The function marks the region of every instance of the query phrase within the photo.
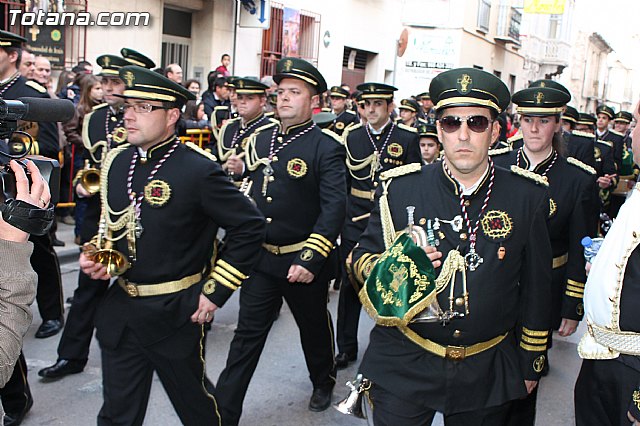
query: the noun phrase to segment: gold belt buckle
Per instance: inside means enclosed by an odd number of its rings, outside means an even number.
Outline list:
[[[447,346],[446,349],[446,353],[445,357],[450,360],[457,361],[464,360],[466,356],[466,348],[461,346]]]
[[[133,284],[127,282],[125,285],[125,290],[130,297],[138,297],[139,294],[137,286]]]

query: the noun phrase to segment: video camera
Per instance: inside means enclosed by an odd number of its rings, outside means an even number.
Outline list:
[[[16,160],[24,169],[30,184],[31,177],[25,163],[20,161],[27,156],[33,142],[32,136],[25,132],[18,130],[18,120],[52,122],[69,120],[74,116],[75,108],[71,101],[24,97],[17,100],[6,100],[0,99],[0,211],[5,221],[14,226],[26,232],[36,235],[42,235],[48,231],[54,219],[53,208],[44,211],[21,201],[16,200],[17,194],[16,179],[14,173],[9,166],[10,160]],[[39,169],[44,179],[48,182],[51,194],[51,206],[55,205],[58,200],[60,177],[60,166],[57,160],[39,156],[29,156]],[[14,134],[19,135],[29,141],[29,145],[24,150],[22,154],[14,155],[10,154],[10,146],[19,142],[10,142]]]
[[[25,164],[19,160],[25,157],[30,150],[33,138],[27,133],[18,130],[18,120],[31,121],[67,121],[73,117],[75,108],[69,100],[58,100],[26,97],[15,100],[6,100],[0,99],[0,140],[4,141],[9,152],[0,152],[0,203],[16,198],[16,185],[15,176],[9,166],[9,160],[16,159],[24,168],[30,182],[30,176]],[[60,177],[60,166],[57,160],[39,156],[29,156],[28,158],[36,164],[42,175],[49,184],[52,204],[56,204],[58,200]],[[14,133],[26,137],[29,141],[29,146],[25,149],[23,154],[11,156],[9,147],[13,144],[18,144],[22,142],[10,142]]]

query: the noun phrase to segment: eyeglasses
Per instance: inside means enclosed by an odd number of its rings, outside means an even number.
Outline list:
[[[156,110],[161,109],[168,109],[163,106],[156,106],[146,103],[138,103],[136,104],[126,104],[122,106],[122,111],[126,113],[128,109],[132,109],[136,113],[149,113]]]
[[[481,115],[462,117],[450,115],[440,118],[440,124],[443,131],[447,133],[452,133],[459,130],[463,122],[466,122],[469,129],[476,133],[481,133],[485,132],[493,121],[488,118],[488,117]]]

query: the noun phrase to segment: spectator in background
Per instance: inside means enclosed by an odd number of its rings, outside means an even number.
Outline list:
[[[231,75],[228,69],[229,66],[231,61],[230,56],[231,55],[224,53],[221,57],[221,65],[218,66],[215,70],[216,73],[222,74],[223,77],[228,77]]]
[[[190,79],[185,82],[184,86],[185,88],[196,96],[196,102],[200,102],[201,98],[201,86],[199,81],[195,79]]]
[[[62,71],[58,77],[58,81],[56,89],[56,94],[59,99],[67,99],[71,100],[75,97],[75,93],[70,93],[69,86],[72,85],[75,78],[75,73],[71,71]]]
[[[51,66],[50,61],[46,58],[42,56],[36,56],[35,59],[35,67],[34,78],[37,82],[46,87],[49,82],[49,78],[51,75]]]
[[[20,63],[19,70],[22,76],[28,80],[34,79],[35,67],[35,56],[30,49],[22,49],[22,55]]]
[[[202,102],[198,103],[197,101],[188,101],[185,106],[185,110],[182,115],[184,121],[184,125],[186,129],[204,129],[211,128],[211,125],[209,121],[207,116],[204,111],[204,105]]]
[[[183,76],[183,71],[179,64],[172,63],[174,64],[170,64],[165,68],[164,73],[164,75],[169,79],[179,84],[182,84]]]
[[[86,61],[79,61],[77,65],[71,69],[73,70],[72,71],[77,74],[92,74],[93,70],[92,64],[90,62]]]
[[[101,82],[95,75],[82,75],[78,81],[81,88],[80,92],[81,94],[74,117],[63,125],[64,133],[68,142],[67,149],[71,151],[70,157],[73,168],[70,172],[71,180],[84,166],[84,148],[82,132],[84,116],[91,111],[93,107],[103,102],[103,96]],[[74,216],[75,220],[75,241],[79,245],[80,237],[80,231],[86,207],[86,200],[82,198],[76,197],[76,204]]]
[[[213,120],[213,111],[215,107],[222,106],[230,106],[228,85],[226,78],[216,78],[214,73],[210,73],[208,82],[209,86],[202,96],[202,101],[204,104],[205,113],[210,120]]]
[[[276,92],[277,88],[278,87],[273,78],[274,77],[269,75],[263,77],[260,82],[270,88],[266,90],[267,99],[272,94]],[[265,112],[275,112],[275,106],[268,101],[265,106]]]

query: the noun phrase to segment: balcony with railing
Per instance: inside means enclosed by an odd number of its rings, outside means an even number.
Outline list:
[[[507,43],[512,43],[520,45],[520,30],[522,18],[522,12],[515,8],[508,5],[500,5],[499,7],[497,28],[495,40]]]
[[[571,45],[566,41],[555,39],[546,39],[532,34],[527,36],[526,37],[526,51],[525,55],[537,63],[557,66],[558,65],[568,66],[571,55]]]

